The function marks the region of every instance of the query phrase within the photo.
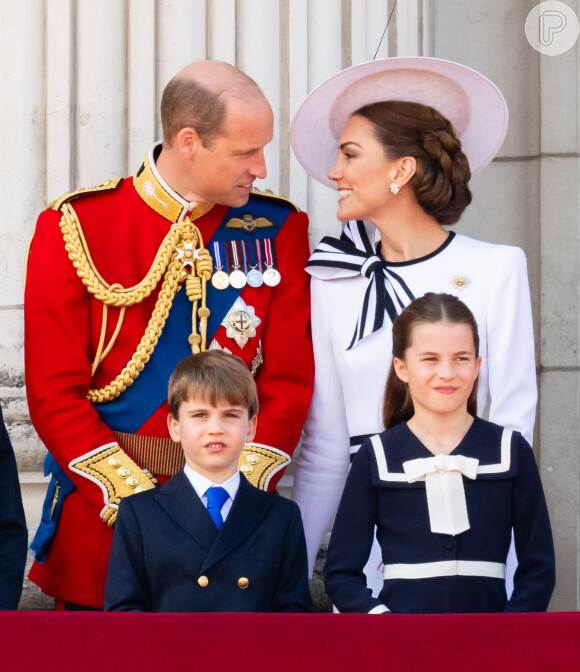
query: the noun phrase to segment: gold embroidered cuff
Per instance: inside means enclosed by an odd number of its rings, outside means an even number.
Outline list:
[[[116,510],[121,499],[136,493],[155,488],[156,481],[152,475],[142,469],[117,445],[103,447],[82,456],[69,464],[70,469],[97,483],[103,492],[105,507],[101,513],[103,519],[110,527],[114,524],[116,517]]]
[[[287,466],[291,460],[290,456],[281,450],[266,445],[253,443],[246,445],[240,457],[238,465],[239,470],[244,474],[251,484],[259,489],[266,490],[269,482],[272,476],[281,469]]]

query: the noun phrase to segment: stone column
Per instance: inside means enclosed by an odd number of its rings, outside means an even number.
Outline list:
[[[478,238],[521,246],[527,255],[535,325],[540,399],[536,425],[534,447],[548,501],[556,547],[557,565],[557,585],[550,607],[553,611],[578,609],[578,535],[579,513],[578,491],[579,477],[578,452],[579,427],[578,274],[579,187],[578,180],[578,45],[560,56],[542,56],[530,46],[525,36],[524,25],[528,12],[538,3],[526,0],[505,3],[498,0],[458,4],[452,0],[430,2],[432,55],[458,61],[479,70],[497,83],[507,99],[510,110],[510,123],[506,140],[497,158],[473,183],[474,201],[457,229]],[[566,3],[578,12],[577,2]]]

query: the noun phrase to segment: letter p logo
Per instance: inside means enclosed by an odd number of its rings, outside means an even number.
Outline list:
[[[556,35],[564,31],[568,23],[567,19],[564,13],[558,10],[545,10],[540,14],[538,23],[539,31],[539,40],[543,47],[547,47],[553,44]]]
[[[541,3],[532,9],[528,15],[525,24],[525,33],[528,41],[532,47],[542,54],[553,56],[561,54],[570,49],[576,42],[580,29],[578,19],[573,10],[564,3],[552,0]]]

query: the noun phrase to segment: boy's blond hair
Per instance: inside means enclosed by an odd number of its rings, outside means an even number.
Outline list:
[[[215,406],[224,401],[230,404],[247,408],[249,420],[257,414],[259,409],[257,390],[253,377],[241,359],[220,350],[212,350],[186,357],[177,365],[170,378],[168,386],[168,404],[170,414],[177,420],[181,404],[193,398],[199,398]]]

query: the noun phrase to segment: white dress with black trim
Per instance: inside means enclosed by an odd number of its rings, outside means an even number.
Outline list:
[[[340,612],[459,613],[545,611],[555,584],[555,562],[551,530],[543,491],[532,450],[522,435],[476,417],[466,436],[449,456],[434,456],[403,423],[366,441],[353,462],[334,524],[325,571],[325,585],[329,596]],[[427,501],[428,478],[413,480],[408,466],[412,461],[428,465],[439,458],[451,462],[450,472],[432,470],[435,480],[458,477],[464,492],[453,496],[464,497],[468,522],[464,531],[433,532],[435,521],[452,523],[459,502]],[[372,597],[363,570],[373,541],[375,526],[384,564],[384,584],[378,598]],[[519,562],[511,598],[507,601],[504,578],[512,525]],[[471,475],[457,473],[456,466],[463,461],[476,467]]]
[[[315,385],[292,497],[300,506],[304,523],[311,571],[319,547],[336,511],[348,472],[351,456],[365,438],[383,430],[381,407],[392,351],[392,322],[389,314],[430,291],[451,293],[464,301],[474,314],[479,328],[482,363],[479,379],[478,408],[481,415],[488,407],[490,420],[520,431],[531,444],[537,398],[534,341],[531,306],[525,254],[520,248],[483,242],[451,232],[445,243],[431,254],[409,262],[393,263],[381,261],[378,251],[369,247],[368,240],[375,237],[373,224],[349,222],[340,241],[326,238],[313,254],[307,270],[311,275],[312,331],[315,359]],[[334,246],[345,243],[346,233],[362,251],[351,254],[337,252],[338,264],[333,260]],[[377,309],[383,278],[386,295],[384,308]]]

